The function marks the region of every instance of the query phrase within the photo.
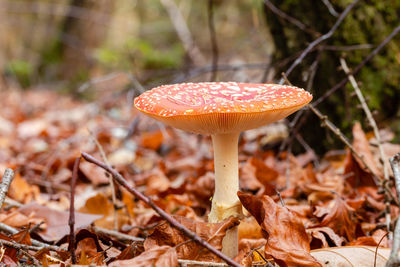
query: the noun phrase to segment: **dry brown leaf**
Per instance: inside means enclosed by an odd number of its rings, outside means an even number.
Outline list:
[[[173,247],[179,244],[177,248],[177,254],[180,259],[196,260],[201,261],[217,262],[221,261],[218,257],[208,250],[196,243],[192,241],[182,244],[184,242],[190,239],[169,224],[165,222],[155,228],[154,232],[145,240],[144,245],[146,251],[156,247],[167,245]],[[232,217],[225,221],[220,223],[214,223],[198,222],[179,216],[174,216],[175,219],[190,230],[194,232],[217,249],[222,249],[222,240],[225,235],[227,230],[237,225],[238,223],[238,219]]]
[[[345,240],[344,238],[337,235],[331,228],[327,227],[315,227],[317,228],[312,228],[305,230],[311,235],[313,239],[311,243],[315,243],[314,239],[318,240],[321,242],[322,246],[316,247],[318,248],[322,247],[326,248],[331,246],[328,244],[332,244],[332,246],[341,246]]]
[[[156,246],[144,252],[138,256],[132,259],[126,260],[119,260],[112,263],[107,266],[112,267],[129,267],[133,266],[138,267],[147,267],[151,266],[164,267],[178,267],[178,259],[176,249],[168,246]]]
[[[242,239],[258,239],[263,238],[262,231],[261,227],[260,226],[257,222],[254,217],[247,217],[249,218],[244,218],[240,223],[238,228],[239,230],[239,240]]]
[[[193,203],[193,207],[198,207],[206,209],[210,209],[209,208],[211,204],[210,198],[213,196],[215,184],[214,177],[214,173],[208,172],[202,176],[196,179],[194,179],[186,185],[186,191],[189,195]]]
[[[350,184],[351,187],[355,188],[367,186],[376,186],[372,175],[365,167],[363,163],[359,158],[355,157],[348,151],[345,162],[345,167],[344,174],[347,178],[346,179]],[[354,149],[360,154],[367,165],[375,174],[381,177],[383,176],[381,169],[379,169],[374,159],[374,156],[370,148],[368,140],[364,132],[361,127],[360,123],[357,122],[353,128],[353,138],[354,136],[353,145]]]
[[[329,248],[319,249],[311,251],[311,255],[315,258],[326,267],[360,267],[384,267],[386,262],[389,257],[390,253],[390,249],[382,248],[378,248],[376,256],[376,265],[374,265],[376,247],[360,246],[344,246],[346,247]]]
[[[354,217],[354,213],[353,209],[346,204],[344,200],[338,195],[335,199],[328,203],[328,212],[326,216],[322,219],[321,223],[316,226],[321,227],[328,227],[334,230],[338,235],[346,237],[350,241],[354,240],[356,236],[355,234],[356,226],[356,222]]]
[[[19,208],[18,211],[25,215],[30,216],[41,219],[45,222],[47,226],[45,230],[38,233],[44,240],[53,241],[60,239],[69,233],[69,227],[68,223],[69,217],[69,212],[60,211],[48,208],[49,207],[42,206],[36,203],[30,203]],[[79,212],[75,212],[75,229],[85,227],[89,225],[97,219],[101,218],[101,216],[81,213]]]
[[[359,237],[355,240],[354,240],[348,245],[353,246],[378,246],[378,244],[382,247],[388,247],[388,243],[387,232],[381,229],[379,229],[374,232],[372,236],[365,236]]]
[[[269,197],[265,195],[261,197],[255,197],[249,194],[238,192],[239,199],[243,205],[256,219],[263,230],[264,237],[267,239],[267,244],[265,247],[265,252],[273,257],[280,266],[321,266],[310,254],[310,241],[301,220],[295,216],[296,215],[286,208],[278,205]]]
[[[103,184],[107,184],[109,183],[109,179],[106,174],[105,171],[95,165],[90,163],[86,161],[82,161],[79,166],[80,171],[85,175],[85,177],[89,179],[92,184],[96,185]]]
[[[14,178],[10,186],[8,194],[11,198],[19,202],[24,203],[28,203],[35,200],[38,200],[40,192],[39,188],[38,187],[34,185],[30,185],[25,179],[23,179],[19,173],[16,173]]]
[[[240,179],[239,180],[241,188],[248,190],[256,191],[262,189],[265,191],[265,194],[275,194],[275,182],[279,175],[277,171],[267,166],[264,162],[257,158],[251,157],[241,169]]]
[[[145,148],[147,148],[153,150],[158,150],[162,144],[163,140],[163,133],[160,131],[162,130],[157,130],[153,132],[149,132],[143,133],[141,135],[141,145]]]

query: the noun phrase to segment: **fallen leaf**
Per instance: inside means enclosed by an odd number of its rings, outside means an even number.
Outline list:
[[[178,267],[178,259],[176,249],[168,246],[158,246],[147,250],[138,256],[132,259],[126,260],[119,260],[111,263],[107,266],[112,267],[129,267],[133,266],[138,267],[147,267],[151,266],[164,267]]]
[[[341,246],[345,241],[346,240],[342,237],[338,236],[331,228],[327,227],[315,227],[317,228],[313,228],[305,229],[307,230],[305,231],[311,235],[313,239],[311,242],[312,245],[314,242],[314,240],[318,240],[321,242],[321,246],[318,246],[318,248],[323,247],[337,246]]]
[[[220,258],[215,255],[211,252],[193,241],[187,242],[185,241],[191,240],[181,232],[169,224],[165,222],[156,227],[151,235],[145,240],[144,245],[146,251],[156,247],[165,246],[165,245],[173,247],[180,245],[176,248],[178,257],[181,259],[215,262],[221,262]],[[214,223],[198,222],[179,216],[174,216],[175,219],[190,230],[194,232],[217,249],[222,249],[222,240],[226,233],[225,232],[238,224],[238,219],[231,217],[225,221],[220,223]]]
[[[19,208],[18,211],[27,216],[30,216],[44,220],[47,226],[45,230],[37,233],[45,240],[50,241],[55,241],[60,239],[69,233],[70,229],[68,224],[69,216],[69,212],[55,210],[38,204],[33,202],[34,203],[27,204]],[[75,229],[83,228],[89,225],[94,221],[102,217],[98,215],[94,215],[77,212],[75,212]]]
[[[350,241],[354,240],[355,238],[356,222],[354,217],[354,213],[353,209],[348,206],[342,199],[340,196],[338,196],[327,205],[329,205],[328,209],[329,211],[326,216],[322,219],[321,223],[316,226],[321,227],[328,227],[334,230],[338,235],[346,237]]]
[[[267,241],[265,248],[265,253],[271,255],[280,266],[321,266],[310,254],[310,241],[303,225],[299,219],[289,210],[276,204],[269,196],[255,197],[249,194],[238,192],[239,199],[243,205],[255,218],[263,230],[263,234]]]
[[[240,187],[246,190],[250,190],[255,191],[262,189],[267,195],[275,194],[275,182],[279,175],[277,171],[269,167],[261,160],[252,156],[245,164],[241,169],[241,173],[239,179]]]
[[[163,133],[160,131],[162,130],[157,130],[153,132],[149,132],[143,133],[141,135],[141,145],[145,148],[147,148],[153,150],[158,150],[162,144],[163,140]]]
[[[355,267],[353,266],[362,267],[384,267],[388,258],[390,254],[390,249],[379,248],[376,254],[376,247],[360,246],[344,246],[346,247],[329,248],[319,249],[311,251],[311,255],[315,258],[326,267]],[[376,256],[376,265],[374,265],[375,258]]]

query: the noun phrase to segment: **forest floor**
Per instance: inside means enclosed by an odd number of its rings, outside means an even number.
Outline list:
[[[353,148],[363,156],[364,163],[352,155],[348,149],[339,148],[319,157],[309,147],[304,153],[297,155],[263,149],[270,141],[265,134],[272,128],[254,129],[243,134],[239,146],[241,202],[245,209],[243,218],[229,220],[216,224],[206,223],[214,189],[213,156],[210,138],[187,133],[166,127],[138,114],[133,108],[131,99],[124,94],[101,94],[93,102],[83,102],[45,90],[10,90],[0,92],[3,105],[0,110],[0,174],[8,168],[14,169],[15,174],[0,214],[0,260],[7,266],[17,266],[22,263],[46,266],[65,266],[74,261],[81,265],[138,266],[188,266],[186,261],[222,262],[220,258],[172,227],[150,207],[117,184],[113,190],[109,183],[111,178],[103,169],[81,158],[74,193],[74,233],[70,235],[71,182],[75,159],[85,152],[115,168],[134,188],[152,199],[157,206],[172,215],[175,219],[218,249],[227,230],[239,224],[239,254],[234,260],[244,266],[318,266],[317,260],[327,265],[341,257],[357,266],[358,258],[381,267],[386,260],[391,242],[387,230],[387,217],[392,218],[390,225],[392,230],[399,212],[394,184],[387,181],[382,190],[383,169],[373,134],[364,132],[359,123],[354,123],[352,141]],[[400,151],[400,145],[390,143],[394,134],[387,130],[380,130],[387,159]],[[71,236],[75,237],[74,244],[68,245]],[[380,248],[375,259],[375,247]],[[6,187],[2,182],[0,191]]]

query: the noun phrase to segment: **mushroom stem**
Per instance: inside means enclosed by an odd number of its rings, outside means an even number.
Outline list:
[[[212,135],[214,154],[215,184],[215,192],[213,198],[211,211],[208,218],[209,222],[220,222],[231,216],[239,217],[242,213],[240,202],[237,196],[237,192],[239,191],[238,166],[238,145],[239,133],[228,133],[226,134],[220,134]],[[238,252],[238,227],[234,227],[227,232],[222,244],[223,245],[222,252],[231,257],[235,257]]]

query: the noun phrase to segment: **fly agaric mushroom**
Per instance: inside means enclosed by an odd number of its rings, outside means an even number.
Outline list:
[[[300,88],[273,84],[258,84],[227,82],[206,82],[202,83],[189,83],[160,86],[144,93],[135,99],[134,104],[138,110],[170,126],[190,132],[211,135],[214,149],[215,191],[212,201],[212,207],[208,218],[210,222],[219,222],[231,216],[239,216],[243,213],[237,194],[239,190],[238,167],[238,141],[240,132],[271,123],[286,117],[309,103],[312,98],[311,94]],[[238,228],[236,227],[227,232],[223,240],[222,252],[231,257],[237,256],[238,248]]]

